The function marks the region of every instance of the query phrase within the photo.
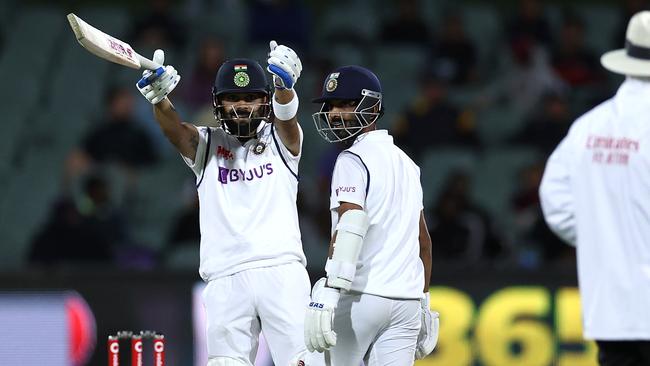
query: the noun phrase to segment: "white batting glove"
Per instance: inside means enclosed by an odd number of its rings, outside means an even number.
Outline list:
[[[437,344],[439,331],[439,313],[435,311],[430,310],[430,295],[427,291],[425,298],[421,299],[421,327],[417,342],[416,351],[416,359],[423,359],[433,351]]]
[[[292,89],[300,76],[302,69],[302,65],[300,60],[296,53],[292,49],[282,45],[278,45],[276,41],[272,40],[270,43],[270,50],[267,69],[273,76],[275,88],[284,89]]]
[[[168,94],[172,92],[178,84],[180,80],[180,76],[173,66],[168,65],[161,67],[154,71],[146,70],[143,72],[142,77],[136,84],[137,87],[141,94],[152,104],[156,104],[166,98]],[[164,65],[164,52],[159,49],[154,52],[153,61],[161,65]]]
[[[327,278],[322,278],[317,281],[312,290],[312,298],[307,310],[305,321],[305,332],[304,332],[306,347],[311,352],[323,352],[336,344],[337,335],[332,329],[332,325],[334,318],[334,312],[337,306],[340,295],[340,290],[324,286]]]

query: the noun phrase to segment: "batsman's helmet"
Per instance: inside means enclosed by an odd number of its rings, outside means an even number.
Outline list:
[[[240,58],[226,61],[222,64],[217,73],[212,91],[212,99],[215,119],[220,122],[225,131],[233,136],[245,138],[255,136],[258,127],[261,122],[270,118],[271,110],[271,104],[270,100],[271,88],[264,70],[259,63],[250,59]],[[258,93],[266,96],[266,103],[256,104],[244,113],[238,112],[233,105],[229,111],[223,106],[222,101],[224,94]]]
[[[339,67],[329,74],[324,82],[321,96],[312,101],[316,103],[323,103],[319,112],[312,115],[317,131],[327,142],[338,142],[346,140],[358,135],[362,129],[375,123],[384,113],[382,102],[382,90],[380,82],[376,75],[367,69],[356,65]],[[332,113],[330,103],[335,100],[342,101],[357,101],[355,110],[349,113],[354,115],[356,122],[348,123],[334,123],[332,119],[336,113]],[[343,116],[339,116],[342,121]]]

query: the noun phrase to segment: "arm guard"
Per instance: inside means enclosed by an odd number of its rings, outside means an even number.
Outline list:
[[[369,227],[368,216],[363,210],[347,210],[341,217],[336,228],[337,230],[336,239],[334,243],[332,258],[327,261],[325,269],[328,277],[327,286],[345,290],[349,290],[356,273],[356,267],[363,241]]]

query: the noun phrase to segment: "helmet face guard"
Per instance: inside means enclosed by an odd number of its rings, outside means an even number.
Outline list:
[[[217,95],[213,94],[213,105],[215,118],[226,133],[238,138],[249,138],[256,137],[258,128],[261,123],[270,120],[271,112],[271,102],[262,103],[246,104],[250,109],[246,110],[238,109],[236,105],[224,106],[219,100]]]
[[[378,92],[365,89],[362,89],[361,93],[362,97],[354,111],[348,112],[330,112],[331,106],[326,100],[322,105],[320,111],[313,114],[312,116],[316,129],[322,138],[329,142],[341,142],[357,136],[364,128],[369,126],[376,122],[383,114],[382,105],[382,94]]]

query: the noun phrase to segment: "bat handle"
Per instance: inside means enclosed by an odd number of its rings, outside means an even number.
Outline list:
[[[158,69],[163,66],[159,64],[154,62],[151,60],[140,55],[138,55],[139,60],[142,68],[148,69],[153,71]]]
[[[138,54],[137,56],[140,63],[141,67],[149,70],[154,71],[152,74],[147,77],[144,77],[139,80],[137,84],[139,88],[143,88],[148,85],[154,80],[161,75],[164,71],[163,66],[153,61]]]

